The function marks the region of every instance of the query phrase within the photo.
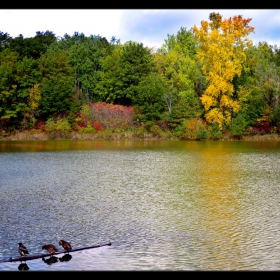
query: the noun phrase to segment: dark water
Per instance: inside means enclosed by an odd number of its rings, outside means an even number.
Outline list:
[[[203,142],[181,141],[54,141],[0,141],[0,270],[18,270],[21,262],[2,262],[12,257],[18,257],[17,242],[23,242],[28,248],[31,255],[42,253],[41,248],[45,243],[53,243],[62,251],[57,241],[64,239],[70,241],[74,248],[86,247],[101,243],[111,242],[112,246],[105,246],[70,253],[72,257],[69,261],[58,261],[50,265],[40,259],[26,261],[30,271],[53,270],[89,270],[93,271],[120,270],[138,271],[151,270],[280,270],[280,142]],[[62,259],[63,253],[56,256]]]

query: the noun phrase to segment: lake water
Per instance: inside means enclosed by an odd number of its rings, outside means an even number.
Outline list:
[[[72,258],[68,261],[60,261],[64,254],[57,255],[57,262],[50,265],[41,259],[26,261],[29,271],[63,271],[68,270],[89,271],[171,271],[276,270],[280,270],[280,142],[218,141],[123,141],[50,140],[46,141],[0,141],[0,270],[18,270],[22,262],[4,262],[11,258],[20,257],[17,250],[18,242],[23,242],[28,248],[31,255],[41,254],[43,244],[52,243],[62,250],[58,243],[61,238],[71,242],[74,249],[110,242],[112,246],[104,246],[70,253]]]

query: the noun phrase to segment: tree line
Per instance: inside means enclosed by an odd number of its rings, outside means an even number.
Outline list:
[[[240,15],[225,19],[218,13],[210,13],[208,21],[202,20],[200,26],[194,26],[189,29],[181,27],[176,34],[168,34],[161,47],[155,50],[144,46],[140,42],[128,41],[123,44],[115,36],[109,40],[99,35],[86,36],[82,33],[75,32],[72,36],[66,34],[62,37],[56,37],[52,31],[43,32],[37,31],[34,37],[24,38],[21,34],[13,39],[8,33],[0,32],[0,133],[4,136],[20,131],[34,129],[54,130],[61,126],[61,130],[96,133],[103,129],[120,130],[139,129],[161,133],[165,132],[183,139],[216,139],[225,134],[238,138],[249,134],[280,133],[280,110],[279,103],[280,81],[280,48],[263,42],[253,45],[248,36],[255,30],[250,24],[251,19],[245,19]]]

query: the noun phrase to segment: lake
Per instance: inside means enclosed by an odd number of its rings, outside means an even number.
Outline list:
[[[61,252],[54,263],[50,264],[43,258],[26,261],[29,271],[63,271],[67,270],[88,271],[189,271],[280,270],[280,142],[268,141],[256,142],[244,141],[112,140],[38,140],[34,141],[0,141],[0,271],[8,271],[19,270],[25,262],[8,262],[9,257],[18,258],[18,242],[23,242],[28,248],[30,255],[41,254],[43,244],[53,243]],[[73,249],[111,242],[111,246],[105,246],[72,252],[67,260],[58,243],[61,238],[71,242]]]

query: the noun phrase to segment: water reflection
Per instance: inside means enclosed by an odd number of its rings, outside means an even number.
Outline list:
[[[42,260],[44,262],[48,264],[49,265],[51,265],[57,262],[58,262],[59,258],[55,256],[51,256],[48,258],[43,257]]]
[[[29,270],[29,268],[27,264],[25,263],[21,263],[20,265],[19,263],[18,270],[26,270],[24,271]]]
[[[280,214],[279,208],[280,194],[280,143],[204,142],[170,141],[136,142],[134,147],[132,141],[95,141],[67,142],[64,147],[62,141],[48,143],[40,142],[37,147],[35,143],[17,143],[16,149],[10,142],[7,152],[0,153],[0,259],[9,259],[13,252],[17,252],[17,240],[23,240],[33,254],[40,252],[42,242],[50,243],[63,238],[73,241],[74,246],[89,249],[74,252],[74,258],[69,254],[62,255],[57,259],[33,260],[28,263],[30,270],[46,270],[46,265],[49,270],[278,270],[280,266],[280,254],[279,250],[280,236],[279,228]],[[0,270],[16,270],[18,263],[0,263]],[[108,240],[112,241],[112,246],[102,246],[94,249],[89,246]],[[23,144],[32,145],[32,150],[25,149]],[[53,225],[46,229],[46,224]]]
[[[61,262],[68,262],[72,259],[72,255],[68,253],[67,253],[62,256],[63,257],[50,256],[49,258],[43,257],[42,256],[42,261],[48,265],[49,266],[50,266],[56,263]],[[29,270],[29,268],[26,262],[24,263],[20,263],[18,267],[18,270]]]
[[[72,259],[72,255],[71,255],[68,253],[59,258],[60,262],[68,262]]]
[[[205,250],[205,254],[212,262],[202,262],[206,269],[211,269],[214,265],[218,270],[223,269],[229,270],[237,266],[241,253],[241,248],[238,244],[240,241],[240,234],[244,234],[246,230],[240,223],[245,219],[240,212],[241,208],[239,206],[241,198],[238,187],[238,182],[239,172],[237,168],[238,163],[235,156],[229,156],[236,153],[236,145],[226,146],[219,142],[211,147],[201,150],[200,159],[197,163],[197,176],[200,189],[198,193],[201,201],[199,209],[200,215],[200,228],[204,229],[202,248]]]

